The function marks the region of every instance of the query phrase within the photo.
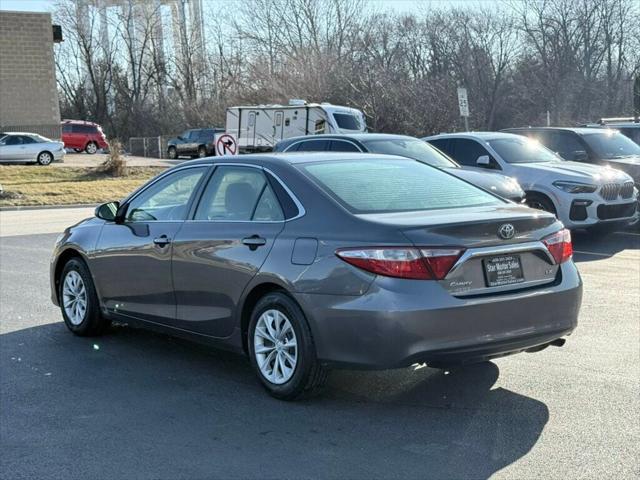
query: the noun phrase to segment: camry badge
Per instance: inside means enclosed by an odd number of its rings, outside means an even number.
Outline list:
[[[511,224],[507,223],[500,226],[498,230],[498,235],[503,239],[508,240],[514,237],[515,233],[515,227]]]

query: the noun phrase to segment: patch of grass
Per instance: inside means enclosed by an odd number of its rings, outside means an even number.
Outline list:
[[[82,204],[94,204],[121,199],[146,181],[164,170],[160,167],[127,167],[127,175],[123,177],[113,177],[109,173],[93,168],[74,168],[47,166],[0,166],[0,184],[4,190],[0,197],[0,206],[26,206],[49,205]]]

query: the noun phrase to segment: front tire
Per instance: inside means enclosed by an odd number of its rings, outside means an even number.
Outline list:
[[[176,159],[177,157],[177,149],[174,147],[169,147],[168,150],[168,155],[169,159]]]
[[[277,399],[292,400],[315,393],[322,385],[326,379],[326,370],[318,361],[312,336],[304,314],[296,302],[287,295],[280,292],[274,292],[266,295],[257,303],[253,311],[249,327],[248,346],[250,360],[259,379],[268,392]]]
[[[51,164],[53,160],[53,156],[50,152],[46,151],[42,151],[44,152],[39,153],[37,157],[37,164],[45,166]]]
[[[200,146],[198,149],[198,156],[199,158],[203,158],[207,156],[207,152],[205,147],[204,146]]]
[[[538,194],[534,193],[527,193],[526,200],[526,204],[531,208],[545,211],[554,214],[557,218],[557,213],[555,207],[550,199],[543,195]]]
[[[59,301],[64,321],[68,329],[78,336],[92,336],[104,333],[109,327],[111,322],[102,316],[97,295],[90,272],[84,261],[74,258],[66,263],[61,273],[59,283]]]
[[[90,142],[86,145],[85,150],[85,152],[88,154],[94,154],[97,152],[98,148],[97,144],[94,142]]]

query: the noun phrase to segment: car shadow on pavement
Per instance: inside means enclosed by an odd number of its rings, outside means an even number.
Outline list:
[[[182,340],[130,327],[116,327],[110,335],[91,339],[72,336],[60,322],[0,335],[2,472],[11,472],[11,478],[359,478],[486,478],[526,455],[537,442],[550,416],[545,403],[493,385],[500,374],[496,364],[486,363],[448,371],[418,368],[378,372],[333,371],[325,391],[313,399],[288,404],[269,397],[257,382],[248,362],[242,356],[201,347]]]
[[[640,250],[640,233],[633,231],[623,231],[607,234],[609,235],[597,235],[592,232],[578,231],[573,231],[572,234],[574,253],[573,257],[575,262],[585,262],[605,259],[610,257],[625,250]]]

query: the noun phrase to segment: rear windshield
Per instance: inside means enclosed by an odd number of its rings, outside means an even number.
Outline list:
[[[367,148],[369,152],[375,153],[396,155],[414,159],[439,168],[457,168],[458,165],[427,144],[426,142],[416,139],[380,139],[376,140],[367,140],[362,142]]]
[[[349,114],[338,113],[334,113],[333,116],[337,124],[340,129],[355,130],[361,130],[361,123],[359,119],[355,115]]]
[[[518,138],[505,138],[490,140],[488,142],[492,148],[496,151],[503,160],[509,163],[527,163],[556,162],[562,160],[555,153],[540,144],[537,140],[526,137],[520,137]]]
[[[417,211],[468,207],[503,204],[501,200],[443,171],[413,160],[385,159],[362,159],[301,164],[301,168],[322,188],[352,213],[375,213]]]
[[[596,153],[601,158],[607,158],[614,159],[640,155],[640,146],[627,137],[615,130],[607,130],[599,132],[582,134],[586,142]]]

